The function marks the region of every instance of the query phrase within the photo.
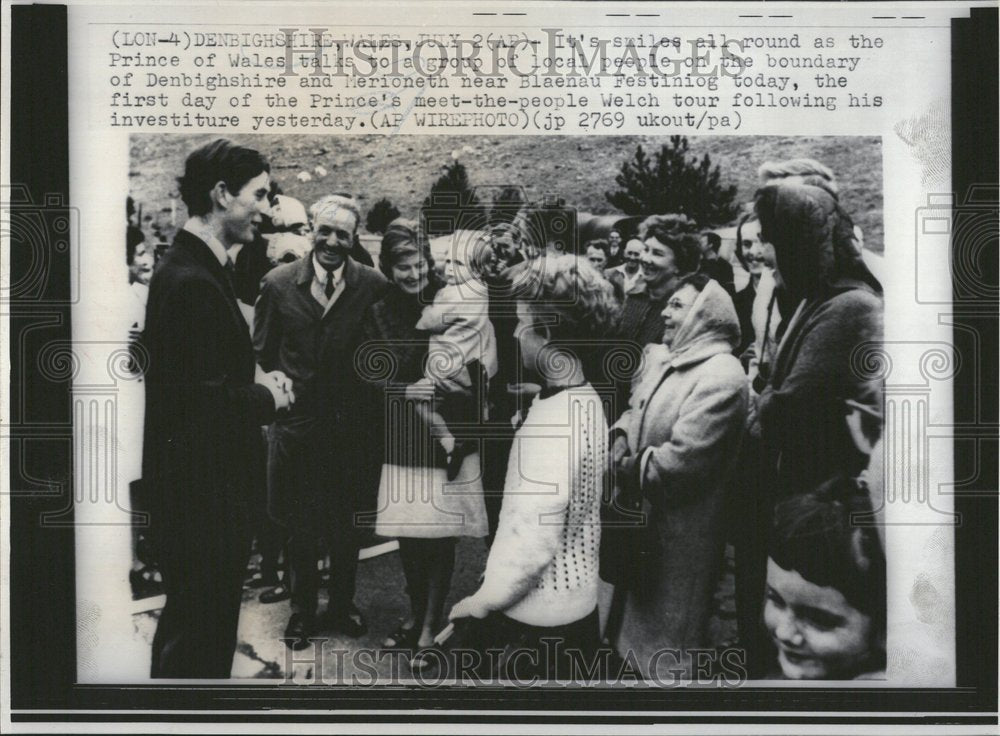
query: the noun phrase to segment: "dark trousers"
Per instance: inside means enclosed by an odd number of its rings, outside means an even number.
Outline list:
[[[316,614],[320,576],[317,566],[320,558],[329,552],[330,558],[328,611],[336,613],[347,612],[353,603],[356,587],[356,575],[358,560],[359,538],[356,530],[346,524],[337,524],[335,529],[325,540],[312,529],[294,529],[288,543],[289,571],[292,611],[310,618]],[[353,521],[353,509],[349,513]]]
[[[339,614],[347,611],[354,598],[358,551],[361,540],[358,513],[366,505],[366,493],[371,484],[366,472],[364,437],[358,432],[357,442],[349,442],[328,420],[314,417],[293,417],[271,427],[268,466],[270,514],[287,529],[288,561],[292,611],[311,619],[316,615],[319,581],[318,560],[326,554],[330,554],[329,611]]]
[[[279,558],[286,541],[287,533],[285,529],[271,518],[268,512],[268,497],[267,478],[268,444],[266,433],[262,432],[259,444],[246,450],[251,454],[247,461],[253,464],[254,489],[253,487],[254,501],[250,508],[253,533],[256,540],[256,546],[261,558],[260,571],[266,582],[277,578],[279,567]]]
[[[152,647],[151,677],[156,678],[230,678],[237,638],[237,629],[242,597],[242,587],[250,546],[248,524],[220,519],[210,532],[207,526],[200,527],[205,534],[175,536],[160,545],[160,566],[166,593],[166,603],[161,613]]]
[[[553,627],[534,626],[517,621],[502,614],[493,614],[478,625],[480,633],[476,645],[481,651],[498,653],[486,660],[491,665],[493,677],[526,684],[535,681],[579,681],[606,677],[607,657],[601,659],[598,612],[596,608],[590,614],[576,621]]]

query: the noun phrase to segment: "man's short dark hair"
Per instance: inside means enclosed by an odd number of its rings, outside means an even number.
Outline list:
[[[720,251],[722,240],[720,235],[713,231],[704,232],[704,237],[711,247],[711,248],[716,254]]]
[[[212,210],[211,190],[220,181],[224,182],[228,191],[236,195],[249,180],[270,169],[268,162],[258,151],[237,145],[226,139],[218,139],[193,151],[186,160],[184,175],[178,179],[181,198],[187,207],[189,214],[201,216],[209,214]]]

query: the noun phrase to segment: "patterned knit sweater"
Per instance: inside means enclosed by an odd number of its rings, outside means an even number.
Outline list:
[[[503,611],[507,616],[530,625],[549,627],[572,623],[593,612],[597,602],[600,531],[599,505],[606,465],[608,429],[600,399],[591,385],[565,389],[545,398],[537,397],[516,435],[510,456],[498,531],[488,559],[484,582],[479,592],[491,609]]]

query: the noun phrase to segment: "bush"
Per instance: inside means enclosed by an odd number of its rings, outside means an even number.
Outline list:
[[[391,222],[400,216],[400,210],[394,205],[387,198],[383,197],[376,202],[367,213],[365,226],[369,233],[383,235]]]
[[[685,214],[697,222],[700,227],[716,226],[730,222],[738,216],[740,207],[734,203],[737,195],[737,186],[721,186],[719,166],[712,167],[710,157],[706,154],[699,162],[696,156],[689,156],[688,138],[672,135],[670,145],[665,145],[650,159],[640,144],[637,148],[634,157],[623,164],[615,180],[620,190],[604,193],[607,201],[628,215],[647,215],[673,213]]]

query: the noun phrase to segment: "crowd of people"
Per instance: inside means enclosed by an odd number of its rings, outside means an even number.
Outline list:
[[[153,677],[229,677],[248,554],[256,538],[266,601],[291,600],[284,642],[295,650],[323,631],[357,638],[369,628],[355,600],[359,548],[368,532],[397,539],[411,612],[394,631],[375,632],[385,648],[405,649],[412,672],[439,666],[442,630],[452,621],[481,646],[499,651],[494,677],[572,678],[579,667],[612,679],[614,662],[653,680],[693,676],[696,655],[709,645],[707,628],[727,542],[734,548],[740,660],[747,676],[829,680],[879,676],[885,661],[885,554],[877,529],[856,520],[877,510],[880,484],[868,466],[881,433],[882,385],[858,366],[857,352],[882,340],[882,290],[861,257],[861,233],[840,205],[834,173],[810,158],[763,164],[757,193],[740,222],[732,260],[719,237],[682,213],[651,214],[636,230],[582,243],[549,227],[547,208],[525,205],[481,228],[453,235],[436,259],[424,222],[400,218],[388,225],[375,260],[359,245],[359,202],[336,192],[306,206],[273,190],[269,164],[259,152],[220,139],[190,153],[179,186],[190,217],[149,275],[141,244],[130,243],[131,274],[149,282],[145,316],[133,335],[142,348],[146,406],[142,478],[166,600],[153,645]],[[477,590],[445,610],[461,537],[482,539],[489,553]],[[318,560],[329,557],[329,603],[320,615]]]

